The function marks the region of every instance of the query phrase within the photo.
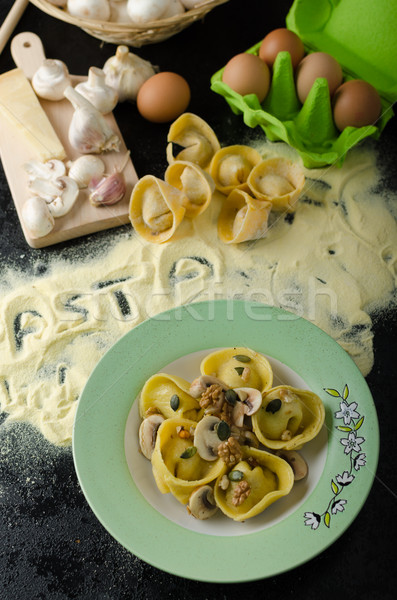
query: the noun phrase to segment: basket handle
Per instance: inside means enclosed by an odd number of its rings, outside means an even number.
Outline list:
[[[33,75],[42,64],[46,57],[45,56],[43,45],[39,36],[31,32],[22,32],[14,37],[11,42],[11,54],[17,67],[21,68],[27,78],[31,79]]]

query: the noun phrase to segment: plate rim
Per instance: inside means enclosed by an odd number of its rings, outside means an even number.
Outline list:
[[[379,428],[375,405],[367,383],[352,359],[331,337],[312,323],[281,308],[240,300],[216,300],[193,303],[168,310],[142,322],[120,338],[104,355],[92,372],[81,394],[73,426],[72,446],[74,465],[81,488],[91,509],[108,532],[129,551],[152,566],[174,575],[203,582],[224,583],[253,581],[282,573],[311,560],[339,538],[358,515],[372,488],[379,456]],[[358,389],[355,393],[372,417],[364,426],[370,430],[371,456],[361,479],[357,476],[360,492],[349,505],[349,510],[341,511],[330,526],[321,523],[316,532],[304,525],[303,515],[306,507],[332,486],[325,481],[334,466],[333,450],[338,447],[339,456],[344,454],[339,438],[335,435],[328,436],[328,449],[325,468],[314,491],[297,510],[283,521],[262,531],[242,536],[228,536],[214,540],[212,536],[187,530],[172,522],[152,508],[142,496],[130,475],[124,453],[124,436],[125,420],[119,424],[116,417],[127,416],[137,394],[132,393],[127,406],[125,397],[120,404],[113,405],[110,419],[113,429],[107,434],[103,424],[112,390],[105,390],[104,403],[92,398],[111,364],[112,374],[126,363],[125,348],[138,343],[145,346],[139,339],[151,332],[163,335],[162,344],[167,337],[172,323],[172,340],[176,338],[181,346],[180,350],[164,351],[163,365],[187,353],[183,348],[191,345],[191,352],[216,346],[206,344],[207,336],[219,336],[217,347],[232,345],[250,346],[242,342],[242,333],[234,344],[222,343],[230,338],[230,332],[222,328],[225,318],[238,326],[251,326],[250,336],[258,336],[257,320],[270,324],[270,331],[283,331],[282,336],[291,334],[292,349],[301,341],[296,331],[316,343],[321,342],[315,359],[320,360],[329,354],[338,365],[333,365],[332,373],[348,372]],[[111,496],[117,488],[119,505],[124,511],[124,521],[109,515],[109,508],[103,505],[108,500],[105,489],[97,479],[97,452],[107,459],[104,472],[107,477],[114,478]],[[172,557],[164,556],[155,548],[149,548],[144,529],[148,523],[159,528],[153,538],[172,539],[182,545],[175,550],[176,565],[172,566]],[[224,555],[233,539],[238,540],[240,550],[244,550],[250,558],[250,563],[242,562],[239,569],[230,565],[234,558],[229,556],[227,574],[218,566],[218,571],[210,564],[220,554]],[[301,512],[301,531],[306,549],[302,552],[302,538],[298,550],[276,547],[274,536],[284,539],[289,528],[293,532],[297,527],[296,513]],[[189,539],[194,547],[206,548],[206,540],[211,539],[211,559],[189,562],[182,534]],[[272,554],[268,560],[274,566],[262,565],[259,556],[253,554],[249,543],[266,552],[269,542],[273,543]],[[133,529],[126,525],[128,501],[132,499],[131,512],[136,509],[141,520]],[[326,424],[334,432],[334,415],[339,406],[336,402],[331,415],[329,408],[334,399],[326,397]],[[255,349],[284,362],[307,380],[307,376],[292,364],[290,353],[287,361],[255,345]],[[158,361],[162,351],[157,345],[146,359],[152,362]],[[190,333],[201,331],[204,344],[186,335],[186,326]],[[101,428],[107,442],[112,442],[110,448],[95,436]],[[280,350],[280,340],[274,340],[272,345]],[[278,555],[283,557],[283,562],[275,566]],[[138,367],[146,357],[141,355],[138,359]],[[295,356],[294,361],[303,361],[302,356]],[[145,381],[144,368],[139,377]],[[234,319],[228,319],[230,311]],[[120,481],[125,476],[129,481]]]

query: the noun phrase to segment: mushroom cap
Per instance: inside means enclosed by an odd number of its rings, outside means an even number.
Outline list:
[[[280,450],[276,452],[276,455],[285,460],[291,467],[293,471],[294,475],[294,480],[297,481],[304,479],[308,473],[308,466],[305,460],[301,454],[296,451],[292,450]]]
[[[221,380],[216,377],[208,375],[201,375],[194,380],[191,384],[189,391],[190,395],[195,398],[199,398],[203,392],[205,392],[207,388],[211,385],[216,384],[221,385],[224,391],[229,390],[229,386]]]
[[[139,428],[139,442],[141,451],[144,456],[150,460],[152,456],[154,450],[158,428],[164,420],[163,416],[159,414],[153,414],[143,420]]]
[[[199,421],[195,429],[194,440],[194,444],[200,457],[205,460],[212,461],[218,459],[218,455],[217,451],[221,440],[218,436],[217,428],[221,421],[217,416],[208,415]]]
[[[190,513],[196,518],[202,520],[208,519],[214,515],[218,509],[217,505],[215,503],[214,495],[212,487],[209,485],[204,485],[193,491],[189,499],[189,503],[188,505]]]

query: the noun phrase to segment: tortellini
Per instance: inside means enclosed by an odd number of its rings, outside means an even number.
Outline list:
[[[251,240],[259,239],[265,237],[268,229],[268,219],[272,206],[271,202],[255,199],[250,194],[243,190],[237,188],[232,191],[223,203],[218,220],[218,236],[225,244],[238,243]]]
[[[224,485],[222,476],[219,476],[215,484],[214,493],[215,501],[224,514],[236,521],[244,521],[259,514],[271,504],[291,491],[294,483],[294,474],[289,464],[281,458],[262,450],[246,447],[244,451],[244,458],[232,468],[228,477],[228,484]]]
[[[214,155],[219,150],[220,145],[216,135],[210,126],[202,119],[196,115],[191,113],[184,113],[172,123],[168,133],[167,158],[169,164],[171,164],[176,160],[188,161],[198,165],[204,169],[208,167]],[[176,157],[173,156],[173,143],[183,147]]]
[[[259,152],[249,146],[243,145],[233,145],[222,148],[216,152],[210,164],[209,171],[214,181],[216,188],[224,194],[228,194],[234,189],[245,184],[254,166],[261,162],[262,158]]]
[[[179,377],[168,375],[164,373],[159,373],[148,379],[141,392],[139,400],[139,404],[140,414],[143,419],[148,412],[154,412],[154,409],[165,418],[169,418],[177,416],[197,421],[202,411],[198,401],[189,394],[190,383]]]
[[[198,519],[211,519],[217,511],[236,521],[244,521],[259,514],[271,504],[289,493],[295,482],[307,476],[307,465],[303,457],[294,450],[310,440],[320,431],[324,421],[324,408],[320,398],[310,391],[296,389],[286,385],[272,388],[273,374],[271,365],[265,356],[248,348],[235,346],[210,352],[202,361],[200,367],[201,374],[190,383],[181,377],[160,372],[149,378],[142,389],[139,400],[139,408],[142,419],[139,429],[139,443],[142,454],[151,462],[154,479],[160,492],[164,494],[171,493],[178,501],[186,506],[189,514]]]
[[[324,422],[325,416],[324,406],[320,398],[312,392],[284,385],[275,387],[264,394],[261,408],[252,418],[253,429],[259,441],[267,447],[276,450],[281,449],[288,450],[299,449],[318,434]]]
[[[262,355],[248,348],[242,347],[222,349],[209,354],[202,362],[200,366],[201,373],[204,375],[213,375],[226,383],[229,387],[238,388],[243,386],[257,389],[263,392],[271,388],[273,380],[273,374],[271,366],[268,360]]]
[[[174,161],[167,169],[165,173],[165,181],[182,192],[185,197],[183,203],[186,213],[186,218],[193,218],[204,212],[210,203],[215,186],[211,177],[199,166],[187,161]]]
[[[219,239],[226,244],[236,244],[265,237],[268,229],[268,221],[271,210],[291,212],[304,186],[305,178],[302,170],[297,164],[282,158],[263,160],[261,154],[250,146],[238,144],[221,148],[214,131],[204,120],[192,113],[184,113],[172,123],[168,133],[166,154],[169,165],[164,175],[164,181],[152,175],[147,175],[140,179],[132,191],[129,211],[130,221],[136,232],[148,241],[158,244],[173,240],[177,229],[185,218],[194,219],[205,211],[210,204],[215,189],[226,197],[223,201],[217,225]],[[174,144],[182,146],[182,150],[173,155]]]
[[[149,241],[156,243],[162,243],[170,239],[183,219],[185,214],[184,201],[183,193],[167,183],[151,175],[146,175],[137,182],[132,193],[129,210],[130,220],[136,232]]]
[[[202,459],[192,444],[192,438],[197,422],[175,417],[165,420],[159,427],[154,451],[152,457],[152,468],[156,482],[160,482],[160,490],[164,493],[171,492],[177,500],[184,504],[188,502],[190,496],[195,489],[214,480],[226,471],[226,466],[220,457],[212,462]],[[180,437],[181,430],[189,433],[190,437]]]
[[[247,183],[252,193],[257,199],[271,201],[273,210],[278,211],[292,211],[295,203],[297,201],[305,183],[305,178],[303,172],[297,164],[282,158],[275,158],[265,160],[257,164],[250,173],[247,179]]]

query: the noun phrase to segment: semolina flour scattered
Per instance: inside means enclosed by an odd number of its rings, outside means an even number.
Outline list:
[[[222,198],[215,196],[208,210],[192,222],[186,220],[178,230],[174,240],[161,245],[151,244],[136,236],[130,227],[108,232],[109,249],[96,253],[93,241],[92,255],[99,257],[71,264],[54,259],[47,274],[27,281],[26,276],[10,271],[4,274],[0,307],[0,348],[2,359],[0,378],[0,405],[10,419],[30,422],[38,428],[48,440],[58,445],[70,445],[73,421],[79,395],[92,370],[107,349],[122,335],[146,318],[183,303],[223,298],[247,299],[283,307],[315,323],[333,337],[352,356],[365,376],[373,365],[372,325],[373,317],[384,313],[393,306],[397,268],[397,230],[390,196],[379,187],[380,175],[375,164],[375,153],[370,150],[357,149],[350,153],[343,167],[306,171],[307,183],[294,215],[274,214],[267,239],[236,245],[224,245],[217,239],[216,224]],[[278,154],[283,145],[261,144],[260,150],[264,156]]]

